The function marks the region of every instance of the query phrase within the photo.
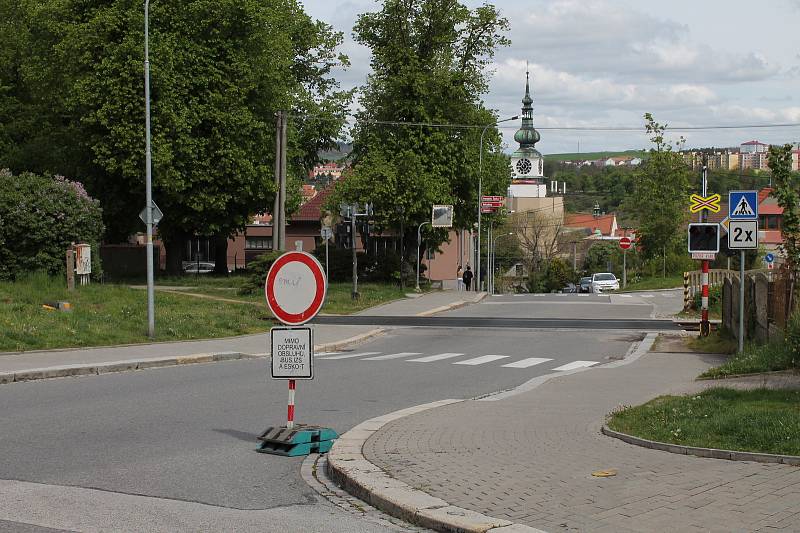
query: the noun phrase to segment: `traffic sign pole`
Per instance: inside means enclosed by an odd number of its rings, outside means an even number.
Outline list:
[[[738,353],[742,354],[744,347],[744,298],[745,290],[744,292],[745,250],[740,250],[740,274],[739,278],[740,282],[739,293],[739,324],[738,347]]]
[[[626,288],[627,284],[627,268],[626,263],[627,249],[623,249],[623,288]]]
[[[287,410],[287,429],[293,429],[294,425],[295,398],[295,393],[296,387],[295,380],[291,379],[288,382],[289,396]]]

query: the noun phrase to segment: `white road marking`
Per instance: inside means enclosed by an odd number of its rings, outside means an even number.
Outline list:
[[[471,365],[471,366],[483,364],[495,361],[501,359],[507,358],[510,356],[500,355],[486,355],[478,357],[471,359],[452,363],[452,364],[463,365]]]
[[[411,356],[422,355],[422,353],[418,352],[402,352],[398,353],[366,358],[363,360],[386,360],[402,358]]]
[[[630,295],[621,294],[617,296],[620,296],[618,297],[625,298],[632,298],[632,296]]]
[[[543,363],[553,360],[549,358],[541,358],[531,357],[533,358],[528,358],[517,361],[503,365],[503,367],[514,368],[526,368]]]
[[[655,296],[651,294],[643,294],[645,295],[641,295],[641,297],[646,298],[652,298]]]
[[[344,352],[317,352],[319,353],[315,353],[315,357],[324,357],[333,355],[337,355],[342,353]]]
[[[595,361],[574,361],[574,362],[563,365],[552,370],[559,371],[566,371],[580,368],[589,367],[599,363]]]
[[[439,354],[420,358],[415,359],[411,359],[408,361],[415,362],[432,362],[451,358],[458,357],[464,355],[463,353],[443,353]]]
[[[367,356],[380,354],[382,352],[361,352],[359,353],[352,353],[340,355],[330,356],[332,357],[326,357],[325,360],[334,360],[352,358],[363,357]]]

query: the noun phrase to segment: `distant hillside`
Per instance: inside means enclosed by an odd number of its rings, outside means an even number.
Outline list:
[[[346,157],[352,152],[352,144],[348,143],[340,142],[339,141],[337,150],[327,151],[323,151],[319,152],[319,157],[325,160],[333,161],[337,161]]]
[[[629,150],[625,151],[608,151],[596,152],[574,153],[552,154],[544,155],[544,160],[553,162],[562,161],[589,160],[606,159],[610,157],[621,157],[625,156],[638,157],[643,157],[647,152],[640,150]]]

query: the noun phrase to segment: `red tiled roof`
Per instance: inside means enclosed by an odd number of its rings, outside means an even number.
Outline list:
[[[615,218],[614,214],[603,215],[596,217],[591,214],[579,214],[570,214],[566,216],[564,226],[571,228],[585,228],[589,229],[593,232],[598,228],[603,235],[610,236]]]
[[[334,186],[330,185],[318,193],[312,198],[303,204],[295,214],[291,216],[291,221],[304,221],[319,222],[322,217],[322,207],[328,197],[333,191]]]

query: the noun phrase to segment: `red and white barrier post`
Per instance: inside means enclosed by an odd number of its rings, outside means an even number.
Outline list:
[[[296,384],[294,379],[288,380],[289,395],[287,411],[287,429],[293,429],[294,425],[295,403],[295,396]]]

